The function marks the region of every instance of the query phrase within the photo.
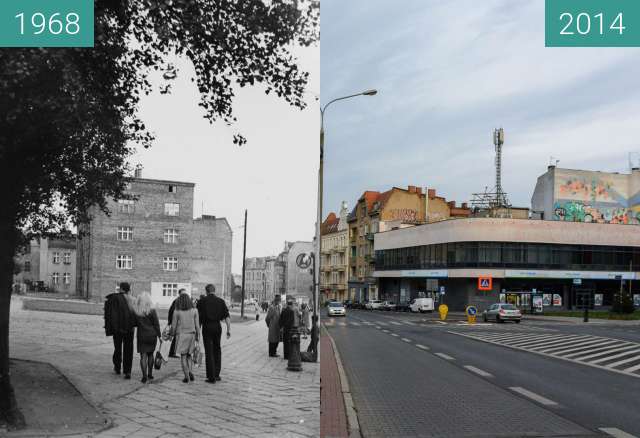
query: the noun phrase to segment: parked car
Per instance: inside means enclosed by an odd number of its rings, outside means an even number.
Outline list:
[[[368,310],[378,310],[382,308],[382,304],[384,303],[380,300],[370,300],[366,303],[365,308]]]
[[[406,302],[401,302],[396,305],[395,310],[398,311],[406,312],[410,311],[410,302],[404,301]]]
[[[384,301],[382,305],[382,310],[391,311],[391,310],[395,310],[396,306],[396,303],[392,301]]]
[[[346,300],[342,302],[344,303],[343,304],[346,309],[350,309],[353,303],[351,300]]]
[[[336,316],[346,316],[346,310],[343,304],[337,301],[333,301],[328,304],[327,310],[328,308],[328,315],[329,317]]]
[[[411,312],[417,313],[418,312],[422,313],[427,312],[433,312],[434,308],[434,300],[431,298],[416,298],[411,301],[409,306]]]
[[[502,303],[497,303],[492,305],[483,312],[483,319],[486,323],[490,320],[495,320],[495,322],[500,323],[508,320],[512,320],[516,323],[520,323],[522,316],[521,312],[517,307],[512,304]]]

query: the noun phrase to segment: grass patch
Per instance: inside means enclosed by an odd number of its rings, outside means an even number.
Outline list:
[[[597,319],[620,320],[640,320],[640,311],[636,311],[630,314],[624,314],[614,313],[607,311],[593,311],[589,310],[589,318]],[[581,318],[585,315],[583,311],[554,311],[543,314],[546,316],[553,316],[572,317]]]

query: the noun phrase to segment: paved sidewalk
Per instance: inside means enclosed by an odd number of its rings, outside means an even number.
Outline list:
[[[321,414],[321,419],[320,436],[328,438],[331,437],[348,437],[348,430],[347,419],[339,374],[334,351],[329,337],[323,333],[320,338],[320,344],[321,356],[320,360],[321,366],[321,400],[320,404]]]
[[[320,434],[320,363],[304,363],[302,373],[287,372],[285,361],[280,358],[269,358],[267,354],[267,330],[263,321],[232,324],[232,338],[228,341],[223,337],[221,382],[211,385],[204,381],[205,367],[195,368],[196,381],[184,385],[178,359],[174,359],[154,374],[156,378],[153,384],[144,385],[139,382],[141,375],[135,353],[132,380],[127,381],[113,373],[111,361],[112,340],[104,336],[102,317],[96,316],[20,310],[18,303],[12,301],[10,345],[12,358],[49,362],[63,372],[87,399],[112,418],[115,426],[97,435],[103,437],[209,436],[232,437],[314,437]]]

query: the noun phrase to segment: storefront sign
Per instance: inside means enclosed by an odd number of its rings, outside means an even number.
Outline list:
[[[388,271],[374,271],[373,277],[378,278],[448,278],[448,270],[390,270]]]
[[[543,295],[543,306],[551,306],[552,304],[552,294],[546,293],[544,294]]]
[[[562,306],[562,298],[560,294],[553,294],[553,306]]]
[[[596,271],[566,271],[544,270],[505,270],[505,277],[510,278],[543,278],[566,279],[590,279],[613,280],[621,278],[625,280],[634,280],[639,278],[635,272],[618,272]]]
[[[594,306],[602,306],[603,304],[603,294],[601,293],[597,293],[595,294],[594,295]]]
[[[478,277],[478,290],[485,291],[491,291],[492,289],[492,277],[488,276],[480,276],[482,277]]]

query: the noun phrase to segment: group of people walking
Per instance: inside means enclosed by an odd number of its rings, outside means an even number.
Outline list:
[[[299,328],[304,338],[311,333],[311,327],[309,319],[310,312],[306,303],[302,303],[299,308],[297,302],[291,298],[287,298],[286,307],[282,308],[280,295],[276,295],[272,303],[269,307],[265,319],[266,324],[268,328],[268,342],[269,344],[268,353],[270,357],[279,357],[277,350],[279,343],[283,342],[283,358],[288,361],[291,347],[291,335],[294,327]],[[312,342],[313,348],[315,348],[314,342]]]
[[[230,315],[224,300],[216,296],[214,285],[210,284],[205,287],[206,295],[200,297],[195,304],[185,289],[181,289],[178,296],[171,305],[168,316],[168,335],[173,338],[170,355],[175,357],[179,354],[184,375],[183,382],[187,383],[195,380],[193,373],[194,356],[198,350],[202,338],[205,352],[206,382],[213,383],[220,380],[222,321],[226,322],[226,337],[230,338]],[[125,379],[130,379],[132,369],[134,331],[137,327],[137,350],[140,355],[140,366],[142,373],[141,383],[145,383],[153,380],[154,356],[158,342],[162,337],[158,315],[149,293],[145,292],[134,298],[130,293],[130,285],[124,282],[119,285],[119,291],[106,297],[104,312],[106,336],[113,336],[114,349],[113,358],[114,373],[119,374],[123,373]]]

